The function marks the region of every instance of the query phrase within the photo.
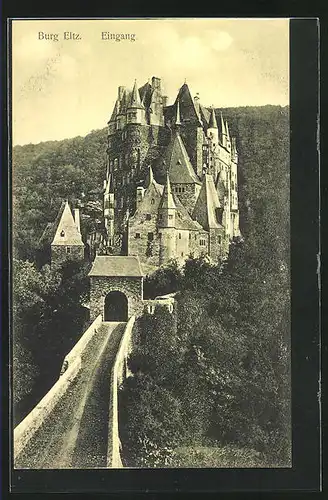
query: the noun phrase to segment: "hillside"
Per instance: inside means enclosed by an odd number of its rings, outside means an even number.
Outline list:
[[[279,456],[279,464],[288,462],[288,438],[286,428],[288,417],[288,376],[289,294],[289,109],[276,106],[260,107],[228,108],[224,110],[232,134],[236,136],[239,159],[239,193],[241,230],[245,240],[244,248],[233,248],[225,274],[218,279],[217,269],[208,269],[203,262],[189,262],[182,277],[173,270],[169,278],[165,275],[146,280],[147,294],[169,293],[173,280],[180,290],[178,328],[178,340],[173,332],[167,332],[165,317],[162,327],[136,348],[137,359],[131,359],[137,375],[123,393],[127,414],[123,415],[125,430],[125,447],[130,450],[132,466],[136,463],[134,452],[140,453],[140,445],[132,440],[144,431],[146,444],[141,455],[148,467],[149,446],[170,447],[179,450],[172,459],[185,461],[196,434],[201,451],[218,445],[235,445],[248,448]],[[98,198],[99,202],[92,215],[93,219],[101,216],[101,193],[106,162],[106,129],[91,132],[85,137],[13,147],[13,239],[15,263],[14,274],[16,296],[14,362],[18,375],[14,382],[21,418],[50,387],[57,376],[63,356],[76,341],[83,328],[83,298],[87,293],[87,269],[65,270],[60,277],[47,268],[39,270],[24,260],[36,262],[39,240],[47,224],[54,220],[63,198],[89,200]],[[171,417],[165,421],[152,419],[159,404]],[[167,347],[171,340],[178,341],[179,357]],[[190,399],[186,386],[194,388],[195,401]],[[279,451],[281,434],[286,438],[283,453]],[[143,325],[145,331],[154,329],[147,318]],[[208,405],[200,413],[200,401],[208,401]],[[154,426],[157,431],[151,437],[148,430]],[[166,458],[159,455],[158,463],[162,465]],[[128,414],[137,416],[133,422],[128,420]],[[215,371],[219,363],[223,374]],[[139,403],[143,400],[148,403],[141,408]],[[178,434],[171,432],[174,425]],[[175,437],[170,444],[168,436]]]
[[[54,220],[63,198],[68,198],[73,202],[77,199],[87,199],[92,191],[102,189],[106,160],[106,128],[97,131],[93,131],[84,138],[78,137],[70,139],[13,147],[13,158],[12,177],[14,198],[13,203],[13,230],[15,257],[34,260],[39,239],[47,223]],[[241,212],[241,230],[248,232],[249,220],[253,214],[259,216],[261,199],[280,207],[271,223],[279,233],[286,226],[288,201],[288,158],[289,137],[288,128],[288,109],[277,106],[230,108],[224,109],[224,115],[229,121],[231,133],[237,137],[237,146],[239,153],[239,196]]]

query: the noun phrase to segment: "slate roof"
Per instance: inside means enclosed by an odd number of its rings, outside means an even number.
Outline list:
[[[200,192],[195,205],[193,213],[193,217],[201,224],[204,229],[222,228],[222,225],[218,222],[217,217],[217,209],[222,207],[221,206],[214,183],[213,178],[211,174],[205,174]]]
[[[114,277],[142,277],[143,275],[141,268],[140,263],[138,256],[96,256],[91,269],[88,276],[101,277],[99,276]]]
[[[181,137],[179,133],[176,131],[173,136],[171,141],[167,148],[165,156],[165,160],[168,167],[169,174],[172,184],[195,184],[193,183],[201,184],[201,183],[196,174],[191,163]]]
[[[51,244],[54,245],[62,245],[66,246],[69,245],[84,246],[82,239],[75,222],[70,208],[68,202],[66,201],[54,238]]]
[[[142,103],[141,102],[140,96],[136,80],[135,80],[132,92],[130,96],[130,101],[128,101],[128,106],[129,108],[133,108],[144,109],[144,107]]]
[[[176,209],[176,207],[173,196],[170,183],[169,175],[167,175],[165,184],[161,200],[160,201],[159,208],[172,209]]]
[[[201,225],[197,221],[193,220],[186,209],[177,196],[173,194],[175,204],[177,209],[176,213],[175,224],[176,229],[183,229],[187,230],[198,231],[203,229]]]
[[[108,122],[109,123],[114,122],[116,119],[119,109],[119,100],[117,99],[114,106],[112,114]]]

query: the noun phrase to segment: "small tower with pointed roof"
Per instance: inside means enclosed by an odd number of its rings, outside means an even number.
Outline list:
[[[227,146],[227,136],[225,124],[223,118],[222,113],[222,111],[220,115],[221,127],[221,134],[222,138],[221,141],[224,148],[228,147]]]
[[[225,124],[226,134],[226,146],[228,151],[231,152],[231,142],[229,130],[228,123],[226,120]]]
[[[159,263],[162,264],[176,257],[176,233],[175,229],[176,223],[177,209],[172,192],[169,175],[167,174],[163,192],[158,211],[158,224],[160,239],[159,259]]]
[[[66,201],[57,227],[55,235],[51,244],[51,266],[58,266],[69,260],[79,261],[84,259],[84,246],[81,235],[80,228],[79,211],[75,209],[75,220],[74,218],[68,202]]]
[[[135,80],[133,88],[127,106],[127,123],[140,124],[145,124],[145,109],[143,104],[142,104],[136,80]]]
[[[112,246],[114,242],[114,207],[115,209],[114,202],[114,192],[112,184],[112,174],[107,172],[105,183],[104,196],[104,221],[107,240],[107,245]]]
[[[213,147],[213,145],[217,146],[218,144],[218,129],[216,117],[214,107],[212,107],[210,116],[209,125],[207,131],[207,136],[210,140]]]

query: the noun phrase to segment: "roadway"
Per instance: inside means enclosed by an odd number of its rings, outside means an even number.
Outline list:
[[[34,469],[106,468],[107,462],[108,425],[111,372],[122,335],[124,331],[125,323],[103,323],[98,335],[88,348],[85,364],[66,393],[57,405],[51,415],[38,430],[28,443],[25,449],[16,461],[15,468]]]

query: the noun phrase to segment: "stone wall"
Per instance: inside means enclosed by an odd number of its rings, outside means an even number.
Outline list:
[[[194,231],[190,232],[189,251],[189,253],[193,255],[195,258],[207,253],[208,252],[209,244],[209,233],[203,230],[204,231]],[[201,242],[205,241],[205,245],[202,245]]]
[[[110,396],[108,438],[107,465],[108,468],[123,468],[120,451],[121,449],[121,444],[119,432],[119,416],[118,393],[119,388],[127,374],[127,359],[132,349],[132,340],[133,328],[135,320],[135,316],[132,316],[127,323],[125,329],[116,357],[111,377]]]
[[[125,294],[128,300],[128,317],[135,315],[139,315],[142,311],[143,307],[142,303],[143,295],[143,278],[135,277],[113,277],[99,276],[101,277],[90,276],[90,316],[92,320],[101,314],[104,318],[104,308],[105,298],[108,293],[112,291],[119,291]]]
[[[66,246],[62,245],[51,245],[51,264],[57,266],[55,265],[60,265],[66,261],[78,261],[84,259],[84,245],[70,245]]]
[[[40,427],[49,417],[55,407],[70,387],[83,367],[84,356],[91,340],[98,334],[102,319],[99,315],[86,331],[78,342],[66,357],[63,363],[64,372],[49,391],[35,407],[14,430],[14,458],[16,462],[26,446]]]

